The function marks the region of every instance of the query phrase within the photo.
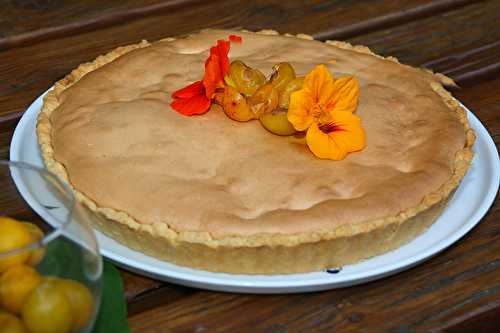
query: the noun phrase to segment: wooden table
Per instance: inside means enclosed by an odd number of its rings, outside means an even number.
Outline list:
[[[310,34],[321,40],[338,39],[368,46],[379,54],[395,56],[405,63],[429,68],[451,76],[462,87],[453,91],[454,95],[472,110],[488,129],[498,148],[500,137],[500,1],[428,0],[386,1],[376,0],[342,1],[313,0],[304,5],[301,1],[265,0],[244,1],[146,0],[99,0],[77,1],[13,0],[2,4],[0,15],[0,158],[7,158],[13,129],[26,108],[35,98],[79,64],[121,45],[191,32],[204,27],[243,27],[250,30],[270,28],[283,32]],[[355,287],[308,294],[259,296],[222,293],[192,289],[152,280],[123,270],[130,323],[134,332],[412,332],[500,332],[500,205],[497,199],[489,212],[472,232],[440,255],[414,268],[389,278]],[[14,208],[7,193],[3,193],[0,202],[0,211],[12,211],[20,218],[31,214],[24,205]]]

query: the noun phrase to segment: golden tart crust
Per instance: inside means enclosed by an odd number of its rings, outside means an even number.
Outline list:
[[[221,272],[259,274],[308,272],[355,262],[396,248],[411,240],[433,223],[464,176],[471,162],[474,133],[469,127],[464,111],[441,84],[454,84],[448,77],[400,64],[393,58],[384,58],[374,54],[367,48],[334,41],[320,43],[305,35],[281,36],[269,30],[256,33],[212,30],[180,39],[168,38],[155,43],[144,42],[119,48],[79,67],[61,81],[47,94],[37,127],[38,139],[47,168],[71,184],[78,199],[96,213],[95,226],[121,243],[155,257],[186,266]],[[170,92],[201,77],[208,48],[214,41],[236,33],[243,37],[243,44],[232,44],[230,58],[238,58],[268,73],[273,63],[290,60],[299,74],[304,74],[319,62],[328,62],[333,75],[354,74],[361,83],[361,96],[358,111],[366,127],[368,145],[365,151],[350,155],[342,162],[322,161],[313,157],[300,137],[279,137],[268,133],[256,122],[241,124],[229,120],[215,108],[202,117],[182,117],[169,108]]]

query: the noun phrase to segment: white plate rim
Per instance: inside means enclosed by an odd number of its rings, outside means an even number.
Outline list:
[[[121,254],[113,252],[101,247],[101,254],[119,265],[141,274],[166,281],[194,287],[223,291],[261,293],[279,293],[313,291],[350,286],[378,279],[405,270],[433,257],[459,240],[475,226],[487,212],[494,201],[498,190],[500,179],[500,163],[495,144],[486,129],[472,112],[466,107],[460,103],[466,109],[470,124],[474,129],[478,138],[485,141],[485,147],[492,164],[493,179],[483,198],[483,203],[462,227],[455,231],[451,236],[414,256],[370,270],[348,275],[336,274],[323,274],[319,277],[300,280],[288,279],[296,274],[266,276],[267,280],[263,281],[255,280],[255,275],[237,275],[207,272],[178,266],[167,263],[179,269],[166,272],[164,268],[158,268],[131,260]],[[21,150],[26,128],[33,122],[40,111],[43,98],[47,91],[34,101],[23,115],[15,129],[10,148],[10,159],[14,161],[21,161]],[[23,187],[21,179],[14,179],[17,187],[30,206],[36,210],[41,206],[30,201],[30,196]],[[100,239],[106,237],[96,231]],[[297,274],[304,277],[310,274]],[[204,274],[195,274],[200,271]]]

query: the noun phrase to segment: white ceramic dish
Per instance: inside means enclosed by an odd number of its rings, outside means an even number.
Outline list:
[[[474,146],[475,156],[471,168],[441,217],[424,233],[408,244],[390,252],[353,265],[344,266],[340,271],[284,275],[238,275],[215,273],[182,267],[161,261],[130,249],[97,231],[96,232],[102,255],[127,269],[158,279],[188,286],[221,291],[249,293],[282,293],[305,292],[336,288],[354,285],[378,279],[407,269],[435,255],[460,239],[478,223],[492,204],[498,190],[500,175],[499,157],[494,143],[485,128],[469,110],[468,115],[471,125],[477,133],[477,140]],[[18,124],[11,143],[10,152],[11,160],[27,162],[39,166],[43,165],[35,134],[36,119],[42,104],[43,94],[30,106]],[[16,185],[29,205],[50,223],[50,216],[44,212],[44,205],[57,206],[57,199],[44,192],[44,188],[36,185],[26,179],[15,177]]]

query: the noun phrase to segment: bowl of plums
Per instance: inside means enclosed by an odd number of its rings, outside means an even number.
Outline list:
[[[41,168],[23,163],[0,160],[0,251],[0,333],[74,333],[91,332],[98,311],[101,295],[102,262],[95,236],[89,222],[93,217],[92,212],[77,203],[70,189],[54,175]]]

